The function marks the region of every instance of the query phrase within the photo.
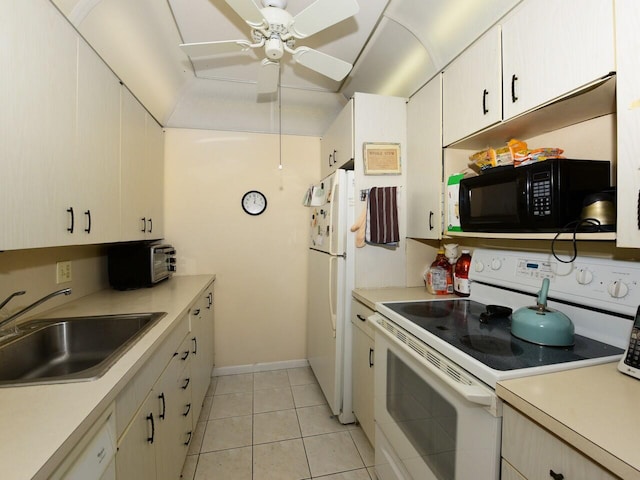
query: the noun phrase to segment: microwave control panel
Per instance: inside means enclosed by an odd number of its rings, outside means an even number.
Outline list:
[[[552,211],[551,196],[551,181],[549,172],[543,172],[539,174],[535,174],[531,186],[533,211],[533,215],[538,217],[545,216],[550,216]]]

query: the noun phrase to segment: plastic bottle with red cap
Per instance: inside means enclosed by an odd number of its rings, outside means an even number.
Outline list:
[[[471,257],[469,249],[463,249],[462,254],[455,263],[453,278],[453,290],[456,295],[463,297],[468,297],[470,294],[470,289],[469,272],[471,265]]]

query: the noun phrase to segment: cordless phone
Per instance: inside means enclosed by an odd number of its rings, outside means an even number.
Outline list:
[[[618,363],[618,370],[626,374],[640,379],[640,307],[638,307],[633,324],[631,332],[628,346],[623,356]]]

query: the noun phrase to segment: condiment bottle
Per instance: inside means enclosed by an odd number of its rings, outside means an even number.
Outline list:
[[[452,268],[445,255],[444,249],[439,249],[436,258],[429,269],[427,274],[427,278],[426,282],[428,291],[433,294],[440,295],[445,295],[453,292]]]
[[[469,272],[471,264],[471,256],[469,250],[463,248],[462,254],[455,264],[453,281],[454,291],[455,294],[462,297],[468,297],[470,294],[470,289]]]

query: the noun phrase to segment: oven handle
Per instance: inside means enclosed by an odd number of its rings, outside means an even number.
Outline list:
[[[399,348],[443,381],[451,388],[470,402],[484,406],[492,406],[495,400],[495,394],[478,385],[465,385],[456,382],[439,369],[427,361],[403,342],[396,338],[377,322],[377,319],[385,319],[380,314],[376,313],[368,317],[369,322],[373,325],[377,332],[383,336],[395,346]]]

